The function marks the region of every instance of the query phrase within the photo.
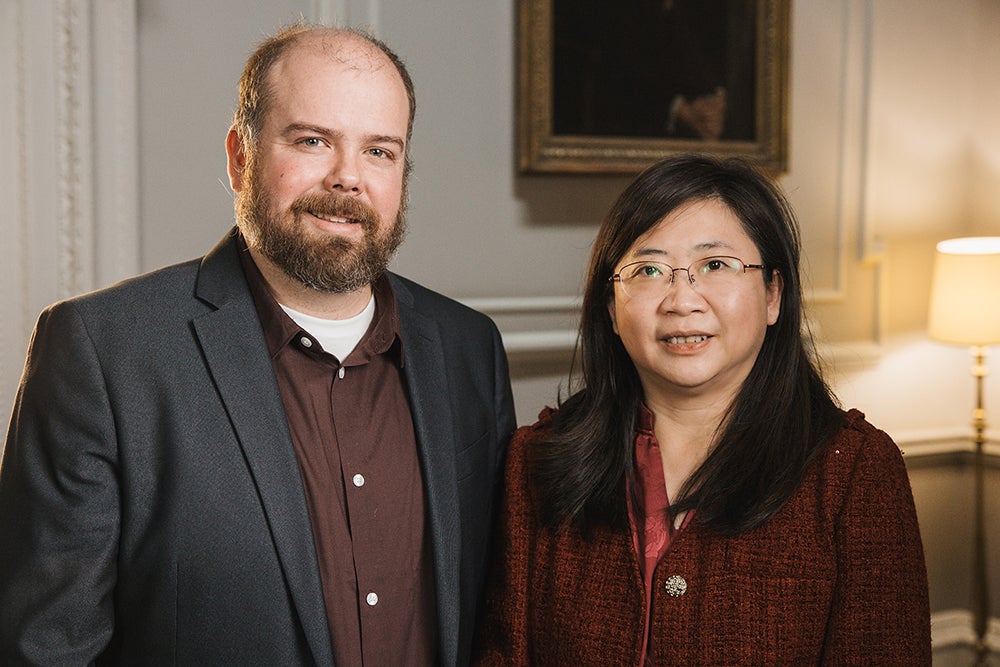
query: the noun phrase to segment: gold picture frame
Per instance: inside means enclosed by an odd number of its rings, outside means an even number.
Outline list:
[[[665,156],[687,152],[706,152],[726,156],[743,156],[775,174],[787,170],[788,92],[790,0],[518,0],[518,167],[524,173],[634,174]],[[672,136],[668,119],[662,125],[618,117],[649,108],[650,90],[661,96],[671,94],[665,80],[682,80],[698,68],[679,65],[693,50],[669,52],[669,48],[698,32],[683,20],[705,22],[710,6],[715,6],[725,27],[707,23],[710,39],[686,40],[697,49],[713,40],[717,47],[710,55],[718,62],[742,95],[726,97],[728,88],[718,85],[713,90],[723,96],[727,121],[718,120],[699,136],[692,131]],[[707,97],[675,94],[665,102],[653,101],[658,124],[659,115]],[[718,131],[738,111],[743,114],[742,136]],[[682,39],[665,38],[653,29],[674,30]],[[730,53],[733,44],[744,45],[744,53]],[[738,75],[735,66],[751,74]],[[686,15],[679,12],[690,2]],[[607,128],[598,124],[610,118]],[[594,72],[580,74],[592,66]],[[608,91],[593,90],[606,85]],[[648,19],[650,11],[660,13]]]

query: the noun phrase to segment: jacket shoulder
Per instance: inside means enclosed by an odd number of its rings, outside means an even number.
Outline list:
[[[110,286],[53,304],[47,311],[76,310],[86,319],[108,316],[112,319],[122,319],[135,323],[145,320],[160,322],[168,315],[193,316],[233,299],[249,302],[250,294],[238,255],[235,231],[230,229],[206,255],[161,268],[121,281]]]
[[[823,498],[823,514],[831,519],[842,514],[852,503],[866,506],[869,514],[876,515],[900,503],[913,504],[907,473],[901,450],[888,434],[871,424],[859,410],[851,410],[845,413],[840,429],[819,454],[803,482],[803,486]]]
[[[490,317],[450,297],[444,295],[397,274],[389,273],[389,278],[394,290],[397,301],[401,307],[410,308],[439,322],[448,328],[460,326],[467,330],[470,327],[478,327],[493,332],[497,330],[494,322]]]
[[[191,295],[198,269],[199,260],[190,260],[185,262],[165,267],[136,276],[125,279],[111,285],[55,302],[47,308],[60,308],[66,303],[85,310],[113,305],[127,307],[131,303],[138,305],[152,301],[161,302],[165,296],[176,293],[180,289],[184,289]]]
[[[870,423],[862,412],[856,409],[845,412],[841,427],[826,448],[825,456],[845,457],[853,462],[860,459],[865,460],[901,460],[902,454],[899,448],[887,433]]]

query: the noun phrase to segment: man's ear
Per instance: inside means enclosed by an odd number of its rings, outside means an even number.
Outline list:
[[[231,127],[226,137],[227,169],[232,190],[239,192],[244,188],[244,177],[247,158],[242,142],[235,128]]]

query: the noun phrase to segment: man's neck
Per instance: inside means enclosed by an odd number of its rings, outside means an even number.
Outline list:
[[[370,284],[351,292],[341,293],[324,292],[304,285],[291,277],[254,249],[250,249],[250,254],[277,302],[296,311],[315,317],[334,320],[341,320],[356,316],[368,305],[372,294],[372,288]]]

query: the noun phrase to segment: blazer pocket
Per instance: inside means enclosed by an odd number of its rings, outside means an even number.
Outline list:
[[[465,483],[466,478],[477,477],[482,480],[486,477],[489,465],[489,454],[492,431],[488,430],[469,444],[458,451],[456,457],[456,468],[457,478],[460,483]]]

